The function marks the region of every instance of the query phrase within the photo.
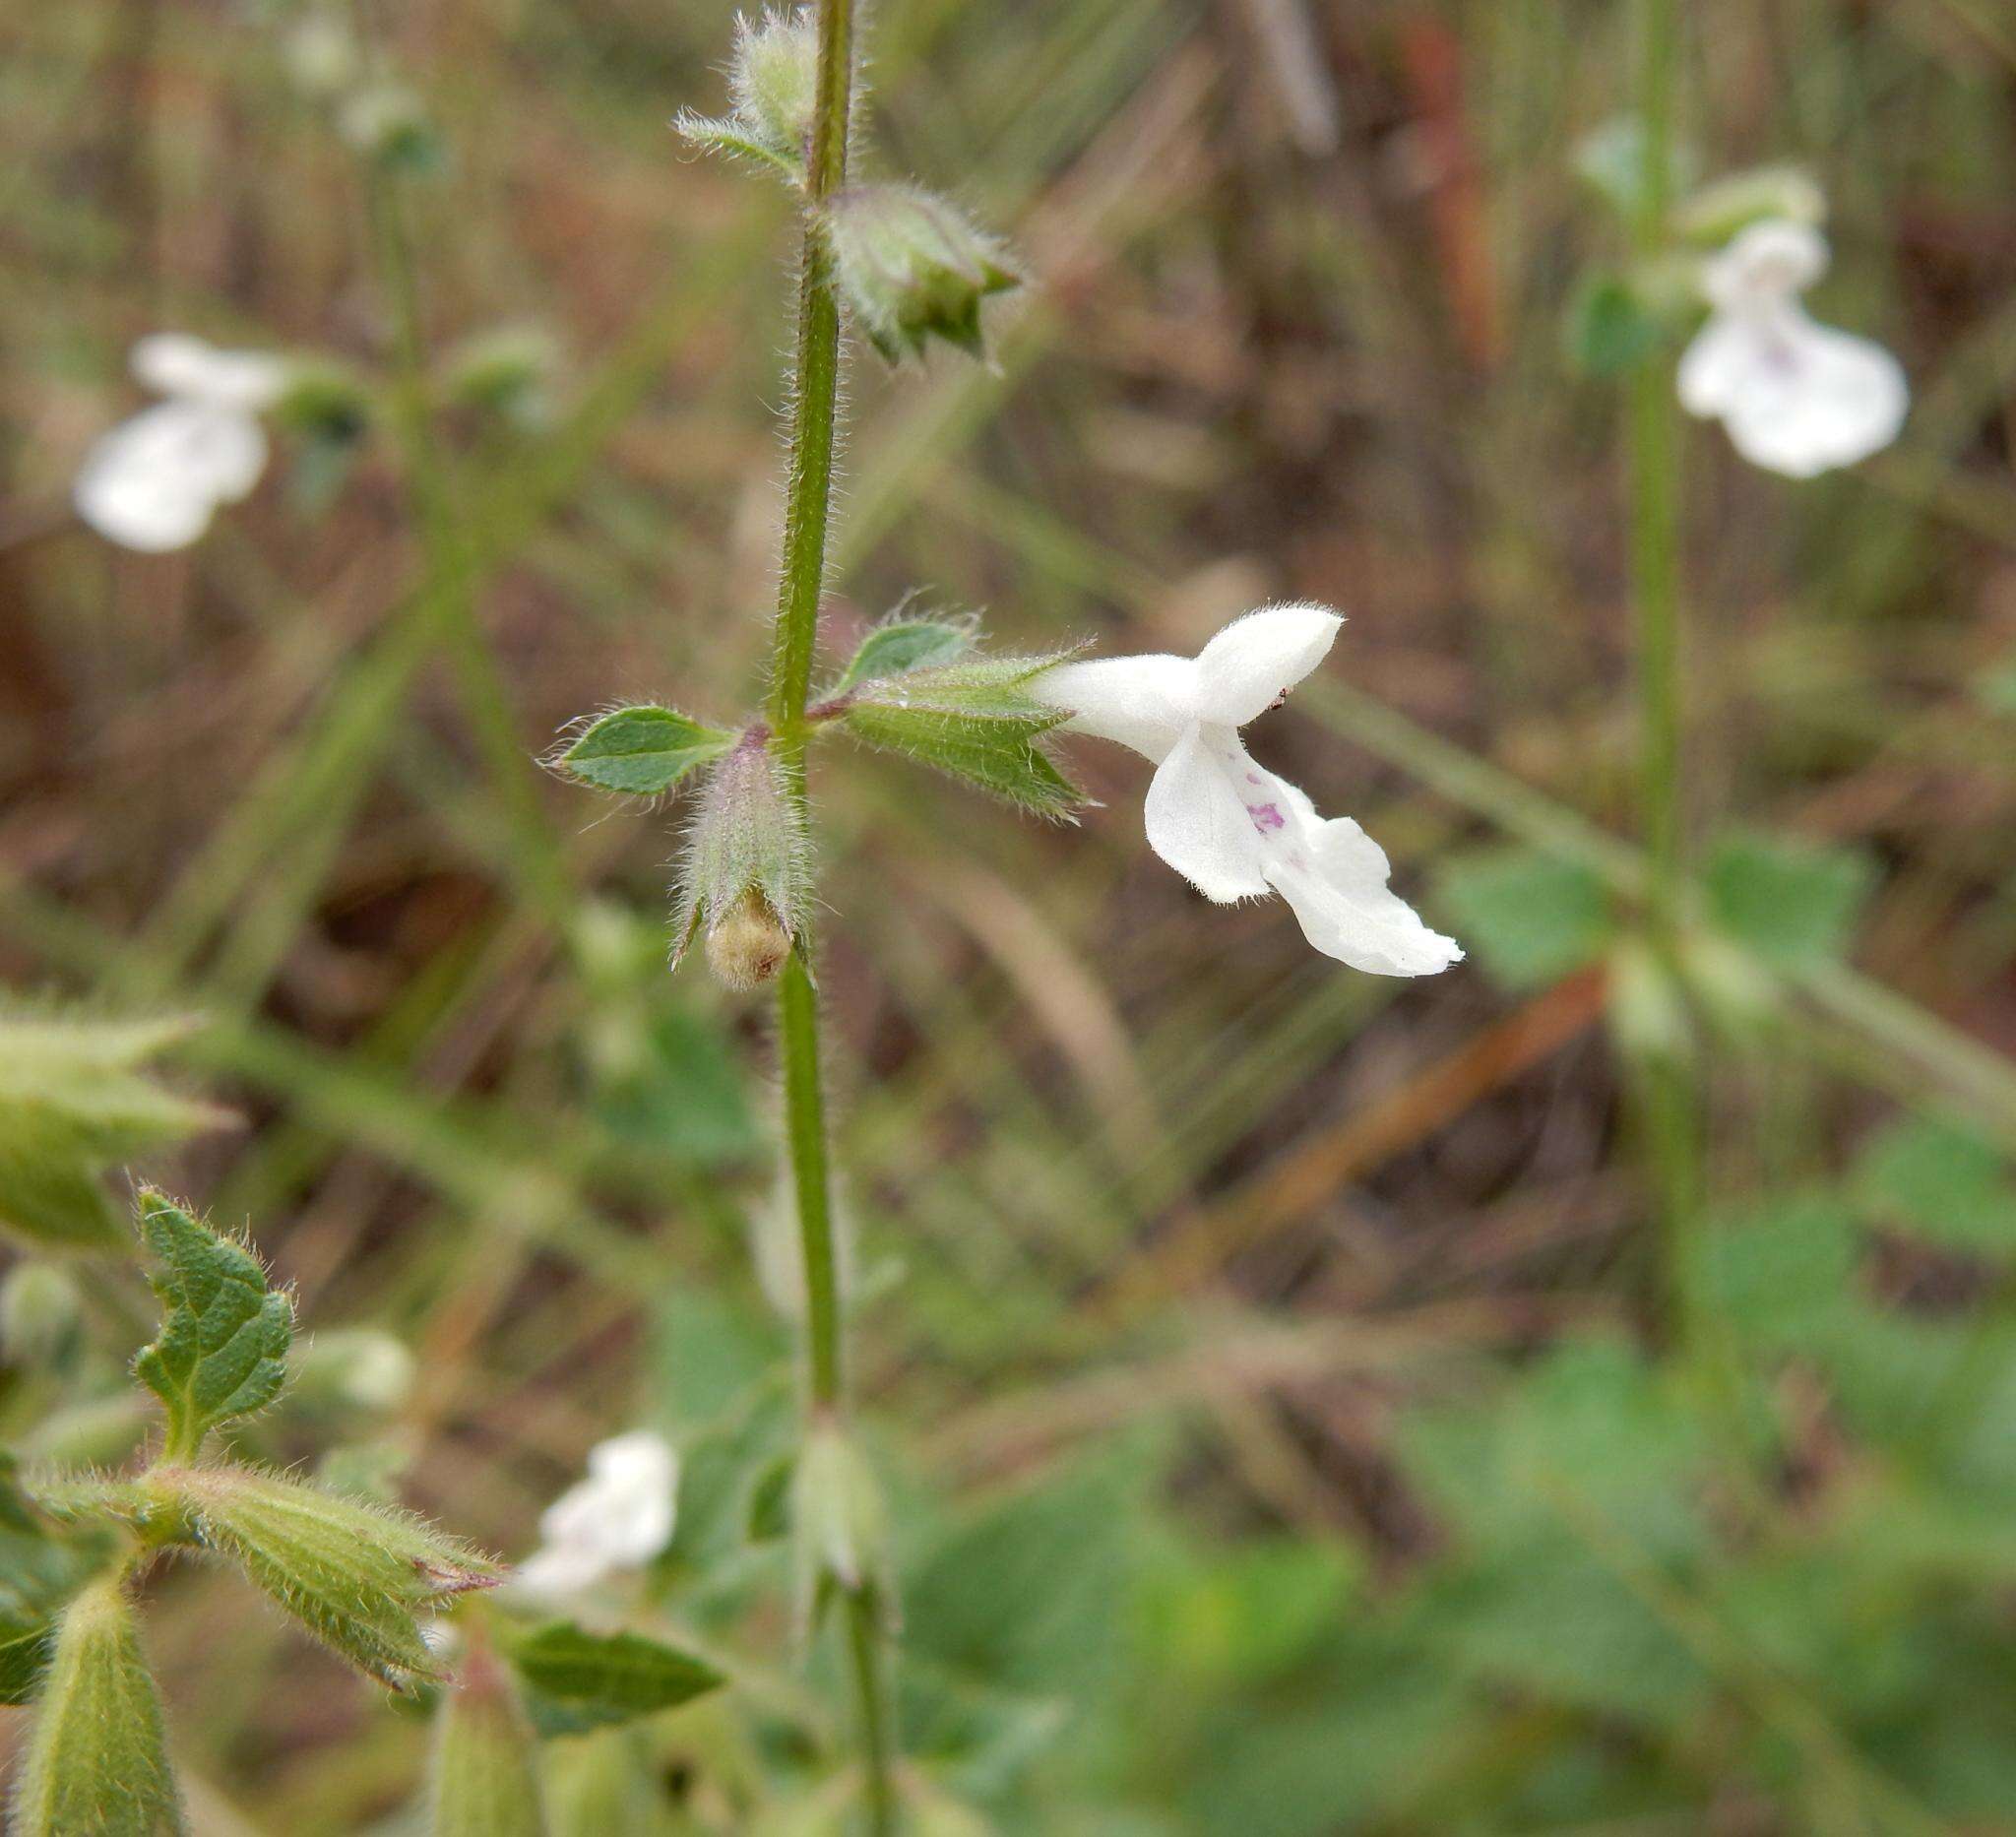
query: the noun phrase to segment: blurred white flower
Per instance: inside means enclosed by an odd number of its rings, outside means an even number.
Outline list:
[[[564,1597],[592,1588],[616,1572],[643,1568],[669,1544],[675,1524],[678,1464],[674,1449],[657,1433],[641,1429],[601,1442],[589,1454],[587,1478],[559,1495],[540,1517],[541,1546],[516,1570],[514,1585],[524,1592],[546,1597]]]
[[[1319,605],[1259,608],[1230,623],[1193,659],[1157,655],[1063,664],[1036,678],[1031,689],[1044,704],[1072,711],[1065,728],[1125,743],[1158,765],[1144,804],[1148,842],[1158,855],[1215,902],[1282,893],[1313,947],[1363,972],[1399,976],[1433,974],[1462,959],[1456,943],[1430,930],[1387,885],[1391,867],[1383,852],[1350,819],[1323,820],[1300,790],[1259,767],[1245,751],[1236,729],[1277,703],[1325,657],[1343,620]]]
[[[87,453],[72,493],[78,514],[105,538],[139,551],[163,552],[187,546],[203,536],[219,506],[248,496],[266,466],[269,448],[256,416],[278,399],[285,383],[285,366],[265,353],[218,350],[198,339],[178,334],[155,334],[138,341],[130,357],[135,378],[167,399],[109,430]]]
[[[1910,394],[1902,367],[1886,349],[1870,341],[1818,324],[1805,313],[1797,296],[1826,270],[1827,242],[1810,224],[1776,218],[1751,224],[1703,267],[1702,285],[1713,311],[1683,355],[1678,374],[1679,401],[1695,415],[1722,419],[1736,449],[1753,464],[1790,476],[1805,477],[1863,459],[1895,440],[1906,415]]]

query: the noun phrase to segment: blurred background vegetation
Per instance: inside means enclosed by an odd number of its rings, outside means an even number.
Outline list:
[[[1815,306],[1899,350],[1917,391],[1903,443],[1858,472],[1796,487],[1739,466],[1713,429],[1686,448],[1692,802],[1712,947],[1705,1213],[1663,1260],[1618,1056],[1647,1027],[1606,967],[1637,886],[1616,387],[1570,364],[1563,325],[1617,231],[1572,176],[1576,144],[1628,102],[1624,9],[1577,0],[882,0],[869,74],[886,169],[944,185],[1011,235],[1036,284],[1004,325],[1000,365],[857,375],[833,646],[919,586],[987,614],[999,643],[1183,650],[1271,594],[1335,602],[1351,616],[1329,668],[1257,735],[1262,755],[1389,845],[1400,884],[1473,958],[1424,984],[1356,977],[1310,953],[1282,906],[1207,909],[1141,844],[1139,761],[1106,747],[1073,754],[1102,808],[1074,832],[1030,825],[881,759],[827,758],[824,972],[858,1293],[858,1387],[898,1502],[905,1745],[964,1828],[1106,1837],[1331,1837],[1337,1833],[2016,1832],[2016,23],[1989,0],[1701,0],[1688,14],[1684,127],[1709,172],[1793,158],[1824,184],[1837,264]],[[0,31],[0,981],[207,1021],[175,1054],[182,1079],[243,1119],[145,1168],[254,1234],[318,1329],[389,1326],[415,1350],[423,1380],[357,1447],[452,1528],[514,1555],[596,1436],[654,1422],[685,1455],[680,1532],[660,1575],[668,1612],[746,1652],[762,1682],[668,1717],[649,1738],[650,1810],[559,1795],[577,1831],[779,1829],[814,1789],[776,1547],[746,1537],[748,1479],[786,1434],[783,1345],[749,1243],[772,1210],[767,1015],[664,964],[669,818],[608,809],[531,766],[563,720],[616,698],[733,716],[761,664],[771,582],[788,209],[766,186],[682,157],[667,117],[719,99],[725,0],[411,0],[370,24],[436,122],[444,161],[410,192],[428,362],[500,328],[532,328],[556,354],[549,386],[509,414],[445,412],[459,543],[428,555],[387,446],[289,439],[260,495],[183,556],[123,556],[69,522],[67,484],[89,440],[132,405],[126,348],[160,327],[390,371],[396,327],[353,160],[288,68],[302,13],[276,0],[102,0],[13,8]],[[411,1796],[426,1739],[224,1583],[184,1569],[161,1585],[152,1635],[200,1829],[319,1834],[373,1827]],[[14,1353],[0,1391],[8,1435],[119,1456],[87,1363],[57,1386]],[[124,1276],[92,1278],[108,1345],[138,1341]],[[1710,1330],[1672,1332],[1674,1270]],[[296,1456],[304,1400],[262,1431]]]

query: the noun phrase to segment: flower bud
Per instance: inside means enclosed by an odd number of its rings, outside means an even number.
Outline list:
[[[1622,940],[1610,954],[1607,1012],[1610,1028],[1625,1058],[1636,1063],[1677,1063],[1686,1060],[1692,1049],[1693,1033],[1683,991],[1673,972],[1653,948],[1637,938]]]
[[[817,24],[810,8],[801,8],[791,14],[766,14],[758,20],[738,19],[730,81],[735,116],[755,139],[778,154],[802,162],[814,115],[817,80]]]
[[[829,1579],[851,1594],[880,1579],[887,1537],[886,1512],[878,1484],[864,1455],[845,1427],[829,1420],[815,1425],[803,1444],[791,1483],[792,1520],[801,1575],[813,1600],[822,1581]]]
[[[864,335],[892,364],[908,354],[919,354],[933,334],[977,357],[984,354],[979,313],[982,300],[1021,284],[994,239],[974,227],[955,207],[930,192],[909,185],[875,184],[848,187],[828,201],[826,223],[838,284]]]
[[[354,150],[390,170],[415,174],[437,170],[442,161],[442,146],[418,96],[406,86],[383,82],[352,94],[344,105],[338,121],[344,138]]]
[[[1782,1002],[1770,976],[1751,954],[1715,932],[1703,929],[1690,934],[1682,943],[1682,973],[1707,1021],[1735,1046],[1755,1045],[1766,1039],[1782,1016]]]
[[[751,729],[713,769],[701,798],[682,864],[675,967],[697,928],[706,927],[708,960],[719,978],[731,988],[746,989],[776,975],[801,926],[807,895],[807,851],[800,817],[784,785],[762,729]]]
[[[0,1284],[0,1355],[10,1363],[38,1368],[58,1362],[75,1335],[81,1312],[81,1295],[74,1280],[66,1270],[53,1262],[28,1261],[14,1266]]]
[[[710,967],[724,985],[742,992],[774,979],[791,950],[791,935],[762,893],[752,886],[719,921],[708,928],[704,947]]]
[[[674,128],[697,147],[758,161],[780,169],[800,187],[804,184],[818,81],[817,21],[810,7],[788,13],[765,13],[759,20],[739,19],[729,76],[732,107],[727,117],[708,117],[686,110],[675,119]]]

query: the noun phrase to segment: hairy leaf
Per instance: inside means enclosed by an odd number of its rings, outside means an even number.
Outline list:
[[[307,1629],[368,1675],[396,1689],[410,1689],[414,1679],[437,1675],[414,1618],[454,1595],[497,1584],[504,1572],[487,1558],[413,1516],[342,1497],[273,1474],[237,1466],[158,1469],[148,1484],[186,1512],[195,1541],[239,1565],[251,1581]]]
[[[560,1713],[551,1719],[556,1727],[584,1728],[619,1722],[672,1708],[724,1684],[725,1677],[706,1661],[662,1642],[631,1633],[595,1634],[570,1621],[553,1620],[515,1640],[509,1655],[532,1692],[536,1716],[549,1709]]]
[[[838,695],[863,682],[907,674],[923,668],[946,665],[972,651],[976,639],[970,622],[919,618],[892,618],[870,631],[828,693]]]
[[[290,1299],[269,1289],[263,1268],[247,1250],[213,1230],[157,1190],[141,1195],[140,1232],[159,1267],[151,1280],[163,1310],[160,1334],[134,1360],[135,1374],[162,1400],[167,1416],[166,1453],[171,1460],[193,1457],[212,1426],[261,1410],[276,1397],[284,1380],[293,1320]]]
[[[551,758],[553,766],[575,778],[607,791],[651,796],[670,790],[692,769],[725,752],[736,737],[662,706],[640,705],[618,709],[598,718]]]
[[[134,1614],[116,1578],[105,1577],[81,1592],[62,1616],[17,1794],[13,1828],[23,1837],[171,1837],[185,1829],[166,1752],[159,1702],[140,1648]]]

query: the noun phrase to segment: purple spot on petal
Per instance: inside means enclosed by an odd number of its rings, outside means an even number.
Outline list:
[[[1286,819],[1277,804],[1271,801],[1263,804],[1250,804],[1246,806],[1257,830],[1264,834],[1285,829]]]
[[[1263,782],[1258,773],[1250,770],[1243,774],[1247,783],[1258,786]]]

